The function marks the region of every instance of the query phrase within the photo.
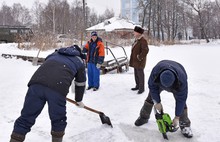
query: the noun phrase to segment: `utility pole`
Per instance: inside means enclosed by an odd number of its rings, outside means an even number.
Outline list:
[[[85,0],[83,0],[83,27],[81,33],[81,45],[82,47],[82,43],[84,39],[84,35],[86,27],[86,18],[85,5]]]
[[[86,25],[86,18],[85,5],[85,0],[83,0],[83,19],[84,29],[85,31]]]

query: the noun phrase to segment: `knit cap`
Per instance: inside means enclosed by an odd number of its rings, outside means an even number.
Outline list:
[[[169,70],[166,70],[162,72],[160,76],[160,82],[162,86],[167,87],[167,88],[172,86],[175,80],[175,76],[173,72]]]

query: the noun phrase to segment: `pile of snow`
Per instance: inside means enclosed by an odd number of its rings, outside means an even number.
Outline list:
[[[117,74],[113,72],[101,76],[101,85],[99,90],[95,92],[91,90],[87,91],[84,96],[83,102],[90,107],[104,112],[111,120],[113,128],[106,125],[102,125],[99,115],[77,107],[67,101],[67,110],[68,124],[66,128],[66,133],[64,137],[64,142],[151,142],[159,142],[164,141],[158,129],[153,113],[152,114],[148,124],[138,127],[134,126],[134,122],[139,115],[139,112],[147,96],[148,91],[146,83],[146,89],[144,93],[138,96],[136,91],[131,91],[130,88],[134,87],[134,73],[132,68],[127,72]],[[187,103],[189,108],[189,118],[191,119],[194,136],[191,140],[183,137],[179,130],[174,133],[168,133],[169,142],[205,142],[210,141],[215,142],[219,142],[220,138],[219,126],[220,122],[220,89],[220,69],[219,65],[220,57],[219,55],[220,51],[220,42],[212,42],[210,43],[186,45],[162,46],[158,47],[150,46],[150,50],[147,59],[147,64],[145,70],[145,78],[146,82],[154,65],[161,60],[166,59],[174,60],[180,62],[185,68],[188,74],[189,90]],[[1,124],[0,135],[0,141],[5,142],[9,141],[14,122],[19,115],[22,108],[27,88],[27,84],[32,75],[39,66],[32,66],[31,62],[13,58],[8,60],[0,56],[0,62],[1,70],[0,77],[1,81],[0,88],[1,92],[0,99],[0,120]],[[26,135],[26,142],[42,142],[51,141],[50,129],[51,129],[49,117],[47,113],[48,109],[47,104],[42,112],[36,120],[36,124],[32,127],[32,131]],[[161,97],[165,112],[169,113],[173,118],[175,104],[171,93],[162,92]],[[31,55],[36,55],[38,51],[29,51],[16,49],[15,44],[0,44],[0,54],[5,53],[15,54],[19,53]],[[130,55],[131,47],[125,47],[127,55]],[[39,53],[44,56],[48,55],[51,51]],[[68,95],[69,98],[74,98],[74,94],[70,93]],[[117,52],[121,48],[114,48]]]

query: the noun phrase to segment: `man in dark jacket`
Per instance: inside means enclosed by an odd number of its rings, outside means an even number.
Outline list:
[[[76,45],[69,47],[65,48],[61,48],[57,50],[46,58],[44,63],[39,67],[30,80],[28,84],[28,90],[26,95],[24,104],[23,108],[21,112],[21,116],[15,121],[13,132],[12,131],[10,142],[23,142],[27,133],[30,132],[31,128],[35,123],[36,118],[41,112],[47,101],[48,105],[48,110],[51,122],[52,127],[51,128],[52,142],[62,142],[62,140],[67,123],[66,120],[66,97],[69,91],[69,87],[75,83],[75,99],[79,107],[83,107],[84,105],[82,102],[85,86],[86,81],[85,66],[81,57],[83,57],[80,48]]]
[[[138,94],[142,94],[144,92],[145,88],[145,84],[144,77],[145,79],[144,71],[144,67],[145,69],[147,55],[149,51],[147,40],[143,37],[144,29],[138,26],[135,26],[134,31],[135,41],[132,46],[132,51],[130,57],[130,61],[129,65],[134,68],[134,74],[136,86],[133,88],[130,89],[134,91],[137,90],[138,90]]]
[[[176,127],[180,126],[182,134],[187,138],[191,138],[193,135],[190,127],[191,123],[188,117],[186,101],[187,100],[188,90],[187,75],[185,70],[183,66],[180,64],[174,61],[168,60],[162,60],[154,67],[151,73],[148,81],[149,93],[149,94],[140,112],[140,116],[139,117],[135,122],[135,126],[140,126],[148,122],[153,105],[158,112],[162,112],[163,108],[161,103],[160,94],[163,90],[173,93],[176,103],[175,112],[175,116],[173,120],[173,126]]]

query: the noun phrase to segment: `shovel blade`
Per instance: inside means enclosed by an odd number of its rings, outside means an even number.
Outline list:
[[[110,118],[103,113],[102,112],[99,114],[102,124],[107,124],[111,126],[113,128],[112,124],[111,123]]]

